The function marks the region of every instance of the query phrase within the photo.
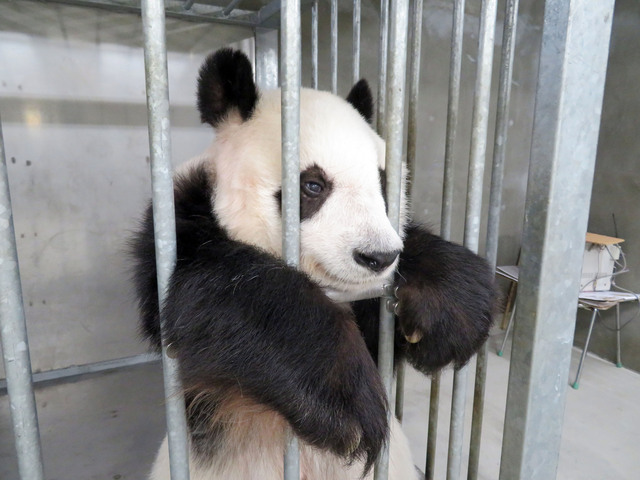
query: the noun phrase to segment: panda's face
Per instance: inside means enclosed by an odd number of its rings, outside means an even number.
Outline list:
[[[300,148],[301,255],[300,268],[323,287],[345,292],[357,293],[379,286],[392,274],[403,242],[387,219],[381,183],[381,173],[384,168],[384,143],[358,112],[346,101],[328,93],[303,89],[301,93]],[[249,243],[281,257],[282,248],[280,199],[281,187],[280,92],[265,92],[258,102],[251,117],[245,121],[232,112],[224,122],[218,125],[217,136],[207,155],[214,163],[216,190],[213,206],[216,216],[233,239]]]
[[[372,94],[365,80],[361,80],[351,90],[346,101],[329,93],[303,89],[301,93],[300,115],[301,247],[300,268],[324,288],[355,295],[380,286],[392,275],[403,242],[387,220],[380,176],[384,170],[384,143],[369,126],[373,111]],[[232,239],[251,244],[278,256],[282,255],[281,180],[281,101],[280,90],[258,94],[249,60],[242,52],[223,48],[209,56],[201,67],[198,82],[198,106],[202,121],[216,128],[216,138],[201,160],[209,163],[215,187],[212,204],[215,216]],[[406,210],[402,201],[401,220]]]

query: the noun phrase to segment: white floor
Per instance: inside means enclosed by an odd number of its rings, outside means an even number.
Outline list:
[[[588,354],[585,361],[579,389],[575,390],[568,385],[564,425],[557,480],[640,480],[640,375]],[[508,348],[504,357],[497,357],[495,348],[502,336],[490,339],[490,348],[479,474],[481,480],[498,480],[509,365]],[[413,370],[407,372],[405,396],[405,419],[403,426],[411,442],[415,463],[423,470],[425,463],[427,413],[429,397],[429,381]],[[435,466],[435,479],[445,479],[453,371],[447,371],[442,375],[437,452]],[[468,401],[465,419],[467,426],[461,479],[466,478],[472,401]],[[574,348],[572,356],[571,384],[574,380],[581,351]],[[475,364],[471,364],[468,392],[472,396]]]
[[[158,365],[153,364],[61,385],[37,388],[37,399],[47,480],[139,480],[144,479],[164,431],[161,376]],[[567,409],[557,480],[640,480],[640,375],[590,356],[586,361],[579,391],[568,388]],[[479,478],[486,480],[498,480],[500,452],[508,372],[508,350],[505,357],[496,357],[494,345],[501,337],[491,339],[485,414]],[[404,428],[412,442],[415,463],[424,470],[429,381],[414,371],[407,372]],[[445,479],[452,372],[448,371],[443,375],[436,461],[436,479]],[[6,396],[0,396],[0,480],[18,479]],[[467,440],[464,454],[462,478],[466,478]],[[572,375],[576,370],[579,351],[574,349]],[[470,423],[471,405],[469,401],[466,419]],[[471,377],[468,392],[472,392]]]

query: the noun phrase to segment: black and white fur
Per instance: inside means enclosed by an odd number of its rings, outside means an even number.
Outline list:
[[[387,220],[381,180],[384,175],[384,143],[370,127],[373,105],[369,87],[363,80],[354,86],[346,101],[328,93],[304,89],[301,93],[300,150],[301,186],[301,268],[288,267],[281,259],[281,178],[280,92],[257,92],[248,59],[240,52],[224,49],[210,56],[201,68],[198,86],[198,105],[202,120],[216,129],[215,141],[203,155],[187,164],[175,177],[175,201],[178,254],[164,309],[166,340],[177,353],[187,406],[190,435],[191,479],[281,480],[285,432],[289,426],[301,440],[301,479],[318,480],[371,478],[371,467],[385,442],[390,441],[390,478],[397,480],[416,478],[407,442],[396,420],[387,421],[387,401],[376,369],[379,299],[338,305],[326,295],[330,292],[358,294],[395,278],[399,303],[395,352],[426,374],[451,364],[463,366],[487,337],[494,295],[492,274],[484,261],[465,248],[452,244],[405,220],[404,206],[401,234],[396,233]],[[136,284],[144,332],[157,349],[160,344],[152,217],[150,208],[133,242]],[[166,439],[154,464],[151,480],[169,479]]]

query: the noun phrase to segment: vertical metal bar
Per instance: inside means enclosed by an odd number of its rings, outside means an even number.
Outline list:
[[[300,4],[300,0],[287,0],[282,4],[281,23],[281,56],[282,78],[281,108],[282,138],[282,210],[283,258],[290,265],[295,266],[299,265],[300,243],[299,218],[300,202],[299,133],[300,123],[301,43]],[[298,440],[292,431],[288,428],[286,449],[284,459],[284,480],[296,480],[300,478],[300,466]]]
[[[176,255],[176,245],[170,132],[168,80],[165,32],[164,2],[160,0],[142,0],[142,18],[144,34],[144,52],[151,166],[153,211],[159,305],[163,304],[169,281],[175,265]],[[189,480],[189,458],[185,408],[177,361],[167,355],[166,345],[163,338],[162,352],[171,476],[172,480]],[[161,325],[164,321],[162,311],[160,311]]]
[[[318,89],[318,0],[314,0],[311,9],[311,49],[312,63],[311,67],[312,75],[312,89]]]
[[[352,82],[355,84],[360,78],[360,47],[361,25],[361,0],[354,0],[353,5],[353,34],[352,75]]]
[[[481,12],[478,57],[478,61],[472,118],[471,156],[469,164],[464,239],[465,246],[474,252],[478,252],[482,198],[482,192],[486,152],[486,142],[490,103],[490,98],[497,0],[483,0]],[[469,367],[465,366],[454,373],[454,380],[447,471],[447,480],[457,480],[460,476],[464,430],[464,421],[468,371]]]
[[[500,480],[548,480],[556,477],[569,371],[584,240],[592,186],[614,6],[614,0],[547,0],[545,10],[525,212],[515,328],[512,349],[500,475]]]
[[[425,476],[425,480],[433,480],[435,472],[435,458],[437,443],[437,435],[438,417],[439,405],[440,383],[440,374],[436,373],[431,377],[430,392],[429,414],[428,421],[428,432],[426,454]]]
[[[450,60],[446,132],[444,164],[443,193],[440,235],[447,240],[451,239],[452,214],[453,206],[454,166],[453,150],[457,131],[460,91],[464,22],[465,0],[455,0],[453,8],[452,33],[452,44]],[[433,480],[435,469],[435,456],[437,444],[437,434],[440,385],[440,373],[432,375],[431,383],[427,445],[427,454],[425,470],[426,480]]]
[[[386,112],[385,124],[386,160],[385,164],[387,179],[387,200],[388,214],[391,225],[398,231],[400,227],[400,213],[402,186],[402,172],[404,129],[404,108],[406,77],[407,36],[409,0],[395,0],[391,6],[391,16],[389,40],[389,46],[395,54],[390,58],[388,92],[389,108]],[[394,316],[387,307],[387,301],[390,297],[384,297],[381,303],[379,349],[378,365],[388,398],[390,398],[393,380],[393,357],[395,322]],[[387,480],[389,471],[389,449],[385,446],[376,465],[374,476],[374,480]]]
[[[408,111],[407,146],[408,181],[410,186],[412,184],[413,174],[415,167],[417,136],[417,114],[419,91],[419,80],[420,66],[422,22],[423,0],[413,0],[411,3],[411,13],[409,17],[410,43],[410,55],[408,56],[409,68],[409,88]],[[396,404],[395,409],[398,420],[402,423],[403,413],[405,369],[405,362],[401,361],[397,366],[396,383]]]
[[[0,338],[2,346],[8,393],[20,478],[24,480],[43,480],[44,476],[36,405],[31,376],[31,366],[17,253],[3,135],[0,121],[0,216]]]
[[[279,34],[278,30],[261,28],[255,28],[255,74],[257,87],[262,90],[274,89],[278,88],[278,48]]]
[[[338,13],[337,0],[331,0],[330,16],[331,30],[331,91],[333,94],[337,94],[337,81],[338,59]]]
[[[420,68],[421,52],[422,28],[423,0],[413,0],[410,18],[410,27],[411,37],[410,54],[408,59],[409,63],[409,87],[407,144],[407,160],[409,175],[409,184],[411,185],[415,169],[417,138],[417,125],[419,93]]]
[[[400,360],[396,367],[396,386],[395,409],[395,416],[401,424],[403,420],[404,404],[404,385],[405,379],[406,363],[404,360]]]
[[[579,388],[579,382],[581,375],[584,361],[588,352],[588,348],[596,318],[599,312],[599,310],[594,307],[591,317],[587,335],[581,356],[579,362],[574,383],[573,382],[572,386],[575,390]]]
[[[446,131],[444,165],[443,196],[441,218],[441,236],[448,241],[451,237],[451,232],[453,201],[454,173],[454,163],[453,152],[457,130],[459,107],[462,55],[464,23],[465,0],[455,0],[453,10],[452,43],[450,62]]]
[[[389,31],[389,0],[380,0],[380,21],[379,44],[379,55],[378,59],[379,63],[379,73],[377,99],[377,123],[376,127],[377,131],[381,136],[385,137],[386,106],[387,84],[388,43]]]
[[[618,368],[622,368],[621,355],[621,338],[620,315],[620,303],[617,303],[616,306],[616,365]]]
[[[518,6],[519,0],[506,0],[502,42],[501,65],[500,72],[492,168],[486,248],[486,257],[493,271],[497,265],[497,258],[504,169],[504,164],[509,122],[508,118],[515,47],[515,38]],[[488,356],[488,343],[485,343],[478,353],[476,361],[476,376],[474,394],[468,472],[468,480],[476,480],[478,476],[486,380]]]

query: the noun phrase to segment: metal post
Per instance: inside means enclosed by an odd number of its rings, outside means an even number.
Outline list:
[[[404,129],[404,109],[406,74],[407,31],[409,0],[397,0],[391,3],[391,16],[389,42],[389,46],[394,53],[389,62],[389,80],[387,97],[389,101],[389,107],[386,113],[385,123],[387,194],[388,215],[391,224],[398,232],[400,223],[400,214],[402,186],[402,172]],[[391,397],[393,378],[393,357],[395,322],[394,316],[387,307],[389,297],[383,297],[381,304],[379,350],[378,365],[387,396]],[[389,449],[385,446],[376,465],[374,476],[375,480],[384,480],[388,479],[389,463]]]
[[[614,0],[547,0],[545,8],[527,195],[526,199],[516,319],[512,350],[500,476],[500,480],[547,480],[556,478],[574,329],[576,306],[595,161],[614,4]]]
[[[471,155],[469,166],[464,237],[464,245],[474,252],[478,251],[484,170],[486,153],[486,142],[489,114],[495,26],[497,7],[497,0],[484,0],[482,4],[479,39],[478,60],[472,120]],[[468,365],[455,372],[453,391],[447,472],[447,480],[457,480],[460,475],[464,426]]]
[[[300,208],[299,130],[300,126],[300,85],[301,81],[300,0],[288,0],[282,3],[281,24],[281,45],[282,91],[281,95],[282,151],[282,216],[283,258],[291,266],[298,266],[300,250],[299,212]],[[296,480],[300,478],[300,465],[298,440],[289,427],[287,431],[287,442],[284,460],[284,480]]]
[[[379,43],[379,54],[378,58],[379,64],[379,73],[377,99],[377,122],[376,129],[379,134],[384,137],[384,133],[386,116],[387,73],[388,51],[389,23],[389,0],[380,0],[380,20]]]
[[[255,75],[257,87],[262,90],[278,89],[278,47],[279,33],[276,29],[255,28]]]
[[[331,28],[331,91],[333,94],[337,94],[337,81],[338,59],[338,13],[337,0],[331,0],[330,18]]]
[[[352,80],[354,84],[360,79],[360,47],[361,25],[361,0],[354,0],[353,9],[353,39]]]
[[[587,335],[581,356],[579,362],[574,383],[573,382],[572,386],[575,390],[579,388],[579,382],[581,375],[584,361],[588,352],[588,348],[592,333],[596,318],[600,310],[593,308]]]
[[[454,174],[453,152],[457,130],[459,107],[462,54],[464,26],[464,20],[465,0],[455,0],[453,10],[452,45],[450,63],[446,131],[444,165],[443,196],[441,218],[441,236],[447,240],[451,240],[451,231],[453,200]]]
[[[141,5],[144,36],[144,50],[150,150],[152,185],[152,196],[159,304],[163,304],[166,294],[169,280],[175,266],[176,254],[176,245],[170,133],[168,83],[165,29],[164,4],[162,0],[143,0]],[[175,480],[189,480],[189,457],[185,408],[177,361],[168,356],[164,338],[162,352],[171,478]],[[161,325],[164,319],[160,310]]]
[[[617,303],[616,306],[616,365],[618,368],[622,368],[621,355],[621,337],[620,314],[620,303]]]
[[[518,6],[519,0],[507,0],[505,7],[505,13],[502,42],[501,65],[497,105],[496,128],[494,136],[494,144],[487,233],[486,256],[491,268],[495,270],[497,263],[500,217],[502,201],[502,191],[504,172],[504,164],[509,122],[508,118],[515,47],[515,38]],[[476,364],[476,375],[474,393],[468,472],[468,480],[476,480],[478,476],[482,427],[484,408],[484,402],[488,357],[488,343],[485,343],[477,355]]]
[[[36,405],[31,376],[31,366],[17,252],[16,246],[4,143],[0,121],[0,216],[0,333],[10,406],[20,478],[26,480],[43,480],[44,476]]]
[[[318,0],[314,0],[312,5],[311,12],[311,51],[312,63],[311,67],[312,75],[312,89],[318,89]]]
[[[417,111],[418,105],[421,41],[423,0],[412,0],[411,5],[410,24],[409,29],[411,33],[410,44],[410,54],[408,57],[409,67],[409,88],[408,111],[407,147],[408,181],[410,186],[411,185],[415,168],[416,148],[417,140]],[[396,384],[396,401],[395,410],[396,416],[401,423],[403,415],[404,389],[405,371],[406,365],[403,360],[397,365]]]
[[[442,208],[441,213],[441,226],[440,235],[447,240],[451,239],[452,214],[453,206],[454,166],[453,149],[456,137],[459,106],[463,37],[464,29],[464,20],[465,0],[455,0],[453,8],[452,33],[452,46],[450,58],[450,63],[445,147]],[[435,469],[435,455],[436,451],[440,385],[440,373],[435,373],[431,380],[425,473],[426,480],[433,480]]]

